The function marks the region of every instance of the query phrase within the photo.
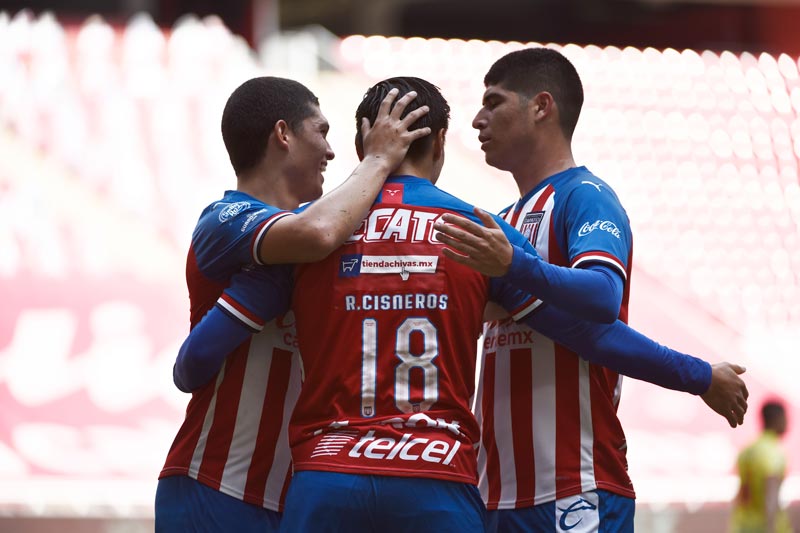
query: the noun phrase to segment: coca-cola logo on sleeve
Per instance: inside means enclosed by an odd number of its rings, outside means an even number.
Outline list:
[[[610,233],[619,240],[621,237],[621,232],[614,222],[605,220],[598,220],[592,223],[587,222],[582,225],[578,232],[578,237],[583,237],[591,233],[596,230],[604,231]]]

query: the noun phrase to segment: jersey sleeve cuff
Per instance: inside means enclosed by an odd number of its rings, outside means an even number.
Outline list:
[[[275,214],[261,223],[261,224],[254,232],[251,250],[251,254],[256,264],[265,265],[260,258],[259,250],[264,237],[273,224],[280,219],[293,214],[292,212],[283,211]]]
[[[227,315],[240,322],[253,333],[257,333],[263,330],[266,322],[246,308],[227,294],[223,293],[217,301],[216,306]]]
[[[508,310],[510,315],[514,321],[518,321],[522,319],[533,312],[537,309],[544,303],[542,300],[533,297],[522,305],[512,310]]]
[[[606,252],[596,251],[589,252],[586,252],[575,257],[570,266],[577,269],[580,265],[588,263],[600,263],[608,265],[618,271],[624,280],[627,280],[627,273],[625,265],[615,256]]]

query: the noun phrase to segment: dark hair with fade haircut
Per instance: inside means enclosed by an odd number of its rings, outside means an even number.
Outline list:
[[[527,98],[531,98],[540,92],[547,91],[552,95],[559,109],[560,127],[567,138],[571,139],[578,121],[584,98],[582,83],[575,67],[562,53],[549,48],[539,47],[524,49],[512,52],[502,57],[494,63],[484,78],[484,86],[497,85],[522,95]]]
[[[236,175],[253,168],[263,157],[266,151],[268,139],[275,125],[280,120],[284,120],[293,131],[301,126],[303,120],[313,113],[312,105],[319,106],[318,98],[304,85],[293,80],[276,77],[257,77],[247,81],[234,90],[228,99],[222,114],[221,129],[224,143]]]
[[[357,131],[356,138],[357,146],[362,147],[361,126],[364,116],[374,125],[382,101],[391,89],[397,88],[399,92],[393,104],[408,92],[415,91],[418,96],[404,109],[403,116],[415,109],[426,105],[430,108],[428,113],[417,120],[409,127],[409,131],[427,127],[431,127],[431,134],[416,140],[411,143],[407,153],[407,157],[416,158],[426,151],[430,146],[436,133],[440,130],[449,128],[450,107],[439,88],[426,80],[416,77],[404,76],[391,78],[381,81],[368,89],[357,109],[355,114]]]

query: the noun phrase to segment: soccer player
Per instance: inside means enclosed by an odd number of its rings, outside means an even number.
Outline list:
[[[261,77],[246,81],[230,95],[222,115],[222,136],[237,178],[237,187],[204,209],[193,235],[186,268],[191,307],[191,327],[219,313],[238,325],[235,335],[221,335],[211,327],[208,335],[193,336],[194,344],[184,345],[174,368],[174,381],[181,390],[192,393],[185,419],[173,443],[160,476],[155,503],[157,531],[278,531],[282,501],[291,470],[286,425],[300,388],[301,372],[291,315],[277,316],[286,310],[291,288],[286,264],[323,259],[350,235],[364,216],[389,172],[401,161],[410,143],[429,132],[424,127],[410,132],[407,127],[427,111],[419,106],[402,119],[400,115],[415,95],[405,94],[389,113],[398,91],[388,94],[373,122],[361,124],[367,154],[346,182],[299,214],[288,211],[320,196],[326,162],[335,156],[326,138],[329,127],[315,95],[300,83],[283,78]],[[234,273],[247,271],[246,282],[223,292]],[[256,281],[260,285],[257,295],[249,290]],[[187,349],[193,350],[193,357],[184,357]]]
[[[512,173],[522,198],[501,213],[503,219],[522,232],[544,260],[573,269],[582,291],[554,299],[547,286],[532,287],[532,279],[539,276],[540,264],[518,247],[512,246],[490,218],[481,216],[486,227],[445,215],[441,239],[456,251],[445,250],[445,257],[492,275],[506,275],[509,280],[570,313],[597,321],[626,320],[633,240],[627,216],[612,188],[584,167],[576,166],[570,144],[583,102],[582,83],[573,65],[559,52],[543,47],[511,52],[497,61],[486,74],[483,104],[473,121],[487,164]],[[565,342],[555,342],[524,326],[507,319],[488,323],[483,332],[482,367],[475,412],[481,424],[482,438],[479,456],[480,490],[489,511],[490,531],[633,531],[634,490],[627,473],[625,436],[616,414],[620,393],[620,369],[608,364],[605,369]],[[711,386],[700,394],[709,406],[727,419],[732,428],[742,422],[746,408],[747,388],[737,375],[745,371],[737,365],[723,363],[712,366]],[[656,373],[641,378],[668,387]],[[727,391],[732,395],[717,395],[715,381]]]
[[[418,126],[430,126],[434,132],[430,141],[417,142],[384,187],[365,222],[338,251],[319,264],[299,267],[293,301],[306,379],[290,428],[295,474],[288,494],[283,531],[368,531],[421,528],[440,531],[482,531],[483,505],[478,495],[475,452],[478,436],[478,425],[469,408],[474,390],[475,341],[481,330],[483,307],[489,298],[511,308],[515,317],[593,360],[625,373],[698,394],[713,388],[726,402],[736,402],[736,388],[727,386],[706,362],[657,345],[618,321],[610,325],[582,322],[553,306],[542,304],[441,255],[442,244],[435,239],[432,226],[444,213],[455,212],[472,218],[472,207],[437,189],[433,184],[441,171],[448,105],[433,85],[417,78],[401,78],[384,81],[369,91],[356,117],[373,117],[381,96],[395,86],[421,93],[414,105],[428,104],[432,111]],[[202,343],[191,340],[210,331],[229,341],[247,334],[243,326],[227,315],[212,312],[189,335],[185,357],[191,358]],[[575,298],[571,280],[580,272],[543,263],[540,282],[557,284],[566,298]],[[521,234],[497,219],[511,241],[534,257],[536,252]],[[225,292],[234,291],[254,275],[251,271],[235,275]],[[511,339],[496,338],[499,345]]]
[[[779,495],[786,468],[786,455],[779,443],[787,428],[787,421],[785,409],[782,403],[777,401],[768,401],[762,406],[761,413],[763,431],[759,437],[739,454],[737,463],[740,485],[734,506],[731,527],[731,533],[791,533],[792,529],[786,511],[780,508]]]
[[[405,77],[386,80],[369,89],[356,114],[357,120],[374,117],[385,94],[392,88],[418,92],[414,105],[427,104],[431,111],[417,125],[431,127],[432,135],[415,142],[383,188],[365,220],[343,246],[322,261],[297,267],[292,303],[306,378],[289,426],[294,470],[281,531],[483,531],[484,508],[477,489],[476,448],[481,433],[469,406],[474,392],[475,342],[481,331],[486,301],[499,302],[513,317],[569,346],[587,358],[631,375],[698,394],[713,388],[730,405],[736,403],[739,389],[701,360],[669,350],[630,330],[624,323],[602,324],[586,322],[510,287],[504,280],[485,276],[442,253],[443,244],[437,240],[433,225],[448,212],[476,220],[473,207],[434,187],[442,168],[449,107],[438,90],[423,79]],[[498,218],[496,222],[510,242],[539,262],[540,287],[554,283],[566,299],[575,299],[582,291],[579,272],[541,262],[527,239]],[[528,329],[524,335],[486,337],[496,351],[527,342],[534,333]],[[531,375],[531,362],[524,354],[511,353],[509,359],[527,359],[527,372],[514,377],[511,388]],[[591,427],[583,412],[564,413]],[[589,364],[575,361],[575,380]],[[617,376],[613,371],[603,371],[600,378]],[[552,450],[561,448],[550,435]],[[362,153],[361,138],[357,136],[357,149]],[[540,389],[537,398],[549,393]]]

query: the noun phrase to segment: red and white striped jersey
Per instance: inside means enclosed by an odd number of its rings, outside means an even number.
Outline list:
[[[291,266],[276,265],[256,267],[260,262],[257,251],[264,235],[276,220],[290,214],[239,191],[227,191],[222,199],[211,204],[204,210],[194,231],[187,261],[186,276],[191,306],[191,323],[193,328],[214,305],[256,333],[226,356],[224,364],[215,379],[194,391],[187,407],[184,421],[175,438],[160,476],[185,475],[235,498],[276,511],[281,510],[291,471],[291,458],[288,443],[287,424],[299,394],[302,378],[293,315],[289,313],[267,322],[285,309],[266,309],[281,299],[278,293],[291,271]],[[261,268],[261,276],[252,278],[253,290],[246,286],[232,292],[231,278],[241,270]],[[275,291],[265,301],[263,283],[270,279],[275,282],[266,286]]]
[[[297,266],[293,302],[305,372],[304,386],[289,425],[295,471],[316,470],[360,474],[428,478],[477,484],[475,449],[480,431],[470,409],[475,388],[476,341],[481,332],[483,311],[487,300],[496,301],[518,318],[528,315],[535,299],[527,294],[505,289],[502,284],[442,255],[443,244],[436,239],[433,226],[443,213],[456,213],[476,220],[473,207],[436,188],[430,181],[411,176],[389,177],[377,203],[351,239],[322,262]],[[530,247],[523,237],[501,221],[511,243]]]
[[[532,506],[599,488],[628,497],[636,497],[627,472],[625,437],[616,413],[621,387],[621,376],[605,368],[593,365],[526,326],[507,320],[485,324],[482,342],[481,369],[474,411],[481,427],[482,441],[478,456],[479,487],[488,509],[512,509]],[[544,259],[553,264],[574,267],[599,262],[616,269],[626,281],[619,319],[626,321],[629,289],[631,242],[628,218],[612,190],[582,166],[552,176],[502,214],[503,218],[527,237]]]
[[[288,443],[287,425],[301,388],[301,365],[296,345],[293,315],[289,313],[266,324],[262,330],[230,354],[214,382],[196,391],[187,406],[186,417],[170,450],[160,477],[186,475],[235,498],[279,512],[291,477],[291,455]]]

